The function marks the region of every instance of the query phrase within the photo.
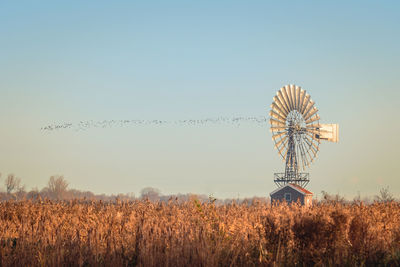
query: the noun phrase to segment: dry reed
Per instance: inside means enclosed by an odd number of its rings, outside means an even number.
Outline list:
[[[63,265],[118,266],[275,266],[298,265],[302,266],[317,265],[327,266],[334,265],[400,265],[400,204],[395,202],[365,205],[361,203],[347,204],[334,203],[318,204],[310,208],[283,205],[273,206],[263,203],[221,205],[217,206],[212,203],[201,203],[195,199],[182,203],[171,201],[167,203],[155,203],[144,201],[108,203],[102,202],[85,202],[81,201],[59,202],[44,201],[38,202],[25,201],[0,203],[0,266],[59,266]]]

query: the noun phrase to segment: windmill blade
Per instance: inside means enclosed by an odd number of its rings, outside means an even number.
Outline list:
[[[305,161],[305,165],[308,166],[310,165],[309,160],[308,162],[307,153],[310,157],[311,159],[311,156],[308,151],[308,150],[305,149],[304,144],[302,141],[301,145],[305,155],[304,159]]]
[[[292,110],[292,108],[289,97],[287,92],[286,87],[282,87],[281,89],[285,98],[286,103],[289,108],[289,110]]]
[[[270,110],[269,115],[274,118],[283,122],[286,122],[286,118],[282,116],[278,113],[273,110]]]
[[[320,118],[318,114],[315,115],[315,116],[311,118],[306,121],[306,124],[308,124],[315,121],[319,120]]]
[[[285,136],[279,140],[275,145],[275,148],[278,149],[278,147],[289,137]]]
[[[293,85],[293,89],[292,90],[293,94],[294,106],[295,110],[298,110],[298,91],[299,91],[297,86]]]
[[[312,147],[312,142],[313,144],[312,140],[311,140],[306,136],[304,136],[304,140],[307,144],[309,149],[310,148]]]
[[[303,137],[302,137],[299,143],[299,144],[304,155],[306,156],[305,142]],[[307,159],[305,156],[305,161]]]
[[[303,162],[303,151],[301,149],[300,143],[296,143],[296,154],[298,158],[298,165],[302,164]],[[301,165],[300,167],[302,167]]]
[[[284,115],[290,114],[289,113],[289,111],[287,111],[284,105],[283,106],[278,97],[274,96],[274,102],[281,110],[285,112],[285,113]]]
[[[280,108],[274,101],[270,106],[271,110],[272,110],[276,113],[280,115],[285,118],[288,117],[284,114],[286,113],[280,109]]]
[[[283,92],[282,87],[281,90],[278,90],[278,94],[277,94],[280,100],[284,105],[288,111],[290,110],[289,106],[282,92]]]
[[[313,147],[318,151],[319,151],[319,147],[316,145],[315,144],[315,143],[306,136],[305,135],[306,140],[310,142],[311,144],[311,146],[309,147],[313,148]]]
[[[271,129],[269,130],[274,131],[278,131],[285,130],[288,128],[286,127],[281,127],[275,126],[277,127],[273,126],[269,128]]]
[[[318,143],[318,145],[321,141],[316,137],[315,136],[315,135],[310,132],[307,132],[307,136],[308,136]]]
[[[282,87],[279,91],[278,89],[278,94],[277,94],[281,101],[285,106],[287,110],[290,110],[286,96],[285,97],[284,87]]]
[[[294,102],[292,96],[292,91],[290,85],[288,85],[287,84],[286,89],[288,96],[291,108],[291,110],[294,110]]]
[[[300,146],[300,149],[302,152],[301,151],[302,155],[302,162],[303,170],[305,170],[305,166],[308,166],[307,157],[306,152],[303,145],[303,142],[301,142],[299,146]]]
[[[289,112],[286,108],[286,107],[280,100],[278,96],[274,96],[273,98],[274,102],[281,108],[281,111],[282,109],[285,113],[286,116]]]
[[[319,111],[318,110],[316,107],[313,107],[312,110],[305,115],[304,120],[307,120]]]
[[[281,153],[281,157],[282,155],[283,160],[285,160],[288,152],[288,150],[287,148],[283,156]],[[286,147],[286,144],[283,146]],[[287,143],[287,142],[286,141],[286,143]]]
[[[282,131],[284,132],[279,132],[274,135],[272,135],[272,139],[275,140],[277,138],[278,138],[287,133],[286,131]]]
[[[313,100],[312,102],[310,95],[307,100],[308,100],[304,108],[303,113],[302,112],[303,117],[310,111],[314,104]]]
[[[284,148],[285,148],[288,141],[287,139],[283,144],[282,146],[278,151],[279,153],[282,157],[286,157],[287,151],[287,149],[285,155],[285,156],[282,155],[282,152]]]
[[[314,101],[310,100],[303,114],[302,113],[303,117],[304,118],[305,118],[311,110],[312,110],[315,103]]]
[[[302,138],[302,140],[301,144],[306,155],[305,160],[306,167],[307,166],[311,165],[310,164],[310,163],[307,156],[308,155],[311,161],[312,157],[311,154],[309,152],[311,144],[309,144],[305,138]]]
[[[308,160],[307,158],[307,166],[310,166],[310,163],[311,160],[311,164],[313,162],[313,158],[309,151],[311,149],[307,149],[306,152],[308,155],[310,160],[310,161]]]
[[[298,86],[296,86],[296,110],[299,111],[300,109],[300,96],[301,88]]]
[[[293,106],[294,110],[297,110],[297,105],[296,92],[295,85],[290,85],[290,89],[293,103]]]
[[[299,113],[304,114],[305,111],[311,99],[310,100],[310,95],[305,92],[305,96],[302,104],[301,111],[301,112]]]
[[[313,153],[314,157],[313,158],[310,154],[310,159],[312,163],[315,157],[316,159],[317,152],[312,145],[313,145],[313,142],[311,140],[307,139],[305,139],[307,144],[309,145],[309,149],[306,151],[310,151],[310,149]]]
[[[284,111],[286,112],[286,116],[289,112],[286,108],[285,106],[280,100],[278,96],[274,96],[273,99],[276,104]]]
[[[306,95],[306,91],[302,89],[301,88],[302,87],[299,87],[300,89],[299,105],[299,107],[298,111],[301,113],[302,113],[303,103]]]
[[[271,107],[271,109],[285,116],[286,118],[287,114],[287,113],[280,108],[275,102],[273,102],[270,107]]]
[[[312,146],[310,150],[313,152],[314,157],[311,159],[311,162],[313,162],[316,157],[317,159],[317,151],[319,150],[317,150],[313,147]]]
[[[270,121],[271,125],[276,125],[284,127],[286,126],[286,123],[284,122],[282,122],[278,120],[271,118]]]

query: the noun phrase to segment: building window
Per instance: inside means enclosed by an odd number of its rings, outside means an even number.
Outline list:
[[[291,193],[286,193],[285,192],[284,197],[287,202],[291,201]]]

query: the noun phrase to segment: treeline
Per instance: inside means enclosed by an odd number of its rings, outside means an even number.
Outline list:
[[[100,200],[106,200],[115,199],[117,196],[108,196],[104,194],[96,195],[89,191],[82,191],[74,189],[69,189],[69,184],[66,179],[62,176],[51,176],[48,181],[46,186],[40,190],[38,188],[34,188],[27,192],[25,185],[22,184],[21,179],[17,177],[13,174],[10,174],[5,178],[4,183],[5,191],[0,192],[0,200],[20,200],[39,199],[62,200],[77,199]],[[128,194],[126,195],[119,195],[129,199],[130,195]]]
[[[171,200],[177,201],[182,203],[194,199],[204,202],[210,201],[216,204],[222,204],[231,203],[232,201],[250,203],[255,201],[264,202],[268,202],[269,198],[262,198],[258,197],[237,199],[217,199],[210,195],[196,194],[187,193],[183,194],[164,195],[157,188],[148,187],[141,189],[139,197],[132,193],[111,195],[103,194],[95,194],[90,191],[83,191],[69,188],[69,182],[62,176],[51,176],[48,181],[46,186],[40,190],[36,188],[27,191],[25,185],[23,185],[21,179],[17,177],[13,174],[9,174],[4,181],[4,186],[5,190],[0,191],[0,201],[15,200],[43,200],[47,199],[52,200],[70,200],[77,199],[91,201],[101,200],[104,201],[124,201],[147,200],[153,202],[167,202]]]
[[[83,191],[69,188],[69,184],[63,176],[56,175],[50,177],[45,187],[40,190],[36,187],[27,192],[25,185],[23,185],[21,179],[17,177],[13,174],[9,174],[4,181],[4,191],[0,186],[0,201],[15,200],[35,200],[39,199],[60,200],[69,200],[76,199],[92,201],[98,200],[107,201],[124,201],[147,200],[154,202],[167,202],[171,200],[177,201],[182,203],[194,199],[204,202],[212,202],[218,205],[228,204],[233,202],[240,203],[246,203],[250,204],[256,202],[269,203],[270,199],[266,197],[239,198],[217,199],[210,195],[185,193],[185,194],[162,195],[159,189],[149,187],[143,188],[138,196],[132,193],[111,195],[103,194],[95,194],[90,191]],[[313,202],[330,203],[339,203],[346,204],[362,202],[365,204],[371,204],[374,202],[391,202],[396,200],[388,187],[381,189],[378,194],[372,197],[367,197],[361,198],[359,195],[352,200],[347,200],[343,197],[337,194],[335,195],[322,191],[322,198],[318,200],[314,198]]]
[[[95,194],[90,191],[85,191],[69,188],[69,182],[62,176],[57,175],[55,176],[51,176],[48,181],[46,186],[40,190],[38,188],[34,188],[27,192],[25,185],[22,184],[21,179],[17,177],[13,174],[9,174],[4,181],[4,185],[5,191],[0,192],[0,200],[37,200],[35,199],[64,200],[81,199],[90,201],[93,200],[112,201],[119,200],[131,200],[144,199],[146,198],[152,201],[157,201],[167,197],[160,194],[159,190],[149,187],[142,190],[139,199],[133,193],[112,195],[102,194]],[[178,196],[182,199],[183,195]]]

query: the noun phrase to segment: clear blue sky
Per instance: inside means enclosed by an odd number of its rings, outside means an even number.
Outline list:
[[[44,186],[51,175],[62,174],[74,188],[102,193],[137,192],[146,185],[158,188],[164,193],[211,193],[218,197],[263,196],[274,190],[273,173],[282,171],[284,166],[273,147],[268,127],[249,125],[238,127],[223,125],[188,127],[178,126],[100,129],[94,129],[83,132],[65,131],[46,133],[39,129],[50,123],[113,119],[180,119],[225,116],[266,116],[276,91],[285,84],[294,83],[306,89],[316,103],[323,123],[340,123],[340,144],[322,144],[319,156],[310,169],[311,181],[308,189],[318,194],[322,190],[347,196],[376,194],[385,185],[398,196],[400,192],[399,165],[397,155],[400,148],[399,133],[400,37],[400,7],[397,1],[254,1],[64,1],[1,1],[0,8],[0,172],[4,175],[15,172],[29,188]]]

